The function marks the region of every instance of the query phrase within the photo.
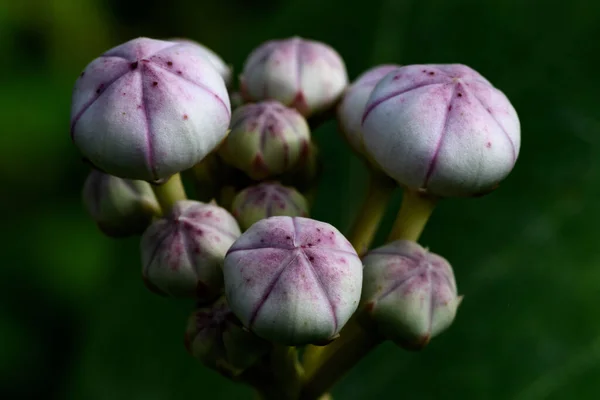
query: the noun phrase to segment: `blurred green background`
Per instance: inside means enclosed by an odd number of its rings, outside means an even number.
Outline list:
[[[522,151],[515,170],[496,192],[481,199],[444,201],[435,212],[421,242],[452,261],[464,301],[454,325],[421,353],[408,353],[387,344],[373,353],[334,388],[335,399],[397,398],[414,399],[600,399],[600,116],[600,3],[589,0],[552,1],[412,0],[267,0],[171,1],[145,0],[0,0],[0,120],[9,121],[0,132],[0,197],[2,229],[0,280],[0,398],[153,400],[193,398],[251,398],[249,389],[234,385],[195,362],[183,351],[182,334],[191,303],[160,298],[148,292],[141,283],[137,239],[113,240],[101,236],[80,205],[80,188],[88,171],[69,138],[70,93],[75,79],[87,63],[109,48],[135,37],[189,37],[212,47],[239,71],[248,52],[267,39],[299,35],[329,43],[344,57],[351,79],[375,63],[435,63],[460,62],[474,67],[509,96],[522,122]],[[314,133],[327,163],[314,216],[347,230],[365,189],[366,172],[330,123]],[[379,244],[390,226],[401,196],[397,194],[378,238]]]

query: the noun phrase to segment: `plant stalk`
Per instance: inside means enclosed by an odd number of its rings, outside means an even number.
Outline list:
[[[434,209],[438,199],[436,197],[410,189],[405,189],[402,200],[402,204],[394,224],[391,232],[388,237],[388,242],[399,240],[405,240],[418,241],[419,238],[426,224]]]
[[[181,175],[177,173],[168,178],[164,183],[151,185],[159,204],[160,204],[163,216],[169,214],[177,201],[184,200],[187,198],[181,179]]]
[[[389,201],[397,185],[394,181],[375,170],[371,170],[370,173],[368,192],[348,237],[350,242],[360,256],[364,255],[368,250],[373,240],[387,207]]]

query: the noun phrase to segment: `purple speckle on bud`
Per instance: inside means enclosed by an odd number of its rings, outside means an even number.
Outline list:
[[[177,38],[173,39],[170,39],[170,41],[178,43],[182,43],[194,46],[197,52],[211,62],[211,63],[219,74],[220,74],[227,86],[231,86],[233,72],[231,66],[225,63],[225,61],[217,54],[212,50],[205,46],[197,42],[188,39]],[[170,67],[174,66],[173,61],[168,61],[167,64]]]
[[[253,179],[263,179],[281,174],[289,170],[298,164],[306,154],[303,150],[310,141],[310,131],[306,120],[295,110],[272,100],[260,103],[243,105],[234,111],[231,122],[231,131],[220,148],[219,153],[224,160],[231,165],[243,171]]]
[[[364,268],[364,277],[361,304],[366,310],[380,332],[387,338],[408,349],[419,349],[427,345],[430,339],[448,328],[453,321],[462,297],[458,296],[454,275],[450,264],[443,258],[426,250],[415,242],[400,240],[371,251],[363,258]]]
[[[353,248],[340,232],[329,224],[301,217],[273,217],[257,222],[237,240],[228,252],[224,263],[225,292],[232,310],[247,328],[263,338],[289,345],[296,345],[326,342],[336,336],[356,309],[360,298],[362,278],[362,264]],[[341,256],[347,261],[339,262]]]
[[[153,290],[175,297],[195,297],[202,302],[213,299],[221,292],[223,280],[221,268],[226,251],[241,233],[234,218],[224,209],[215,205],[202,203],[195,201],[179,201],[174,207],[172,211],[167,217],[156,221],[146,230],[141,241],[141,252],[143,268],[143,278]]]
[[[80,78],[76,81],[72,97],[71,120],[71,135],[74,142],[83,154],[97,167],[109,173],[123,178],[156,181],[188,168],[200,161],[220,143],[225,136],[230,119],[230,104],[225,84],[211,63],[191,44],[162,41],[145,38],[138,38],[111,49],[89,64]],[[168,63],[176,66],[181,73],[175,73]],[[180,118],[185,112],[189,117],[189,121]]]
[[[456,64],[442,65],[412,65],[401,67],[388,73],[373,89],[362,116],[362,129],[364,146],[368,157],[386,173],[401,184],[410,188],[424,190],[436,196],[473,196],[490,190],[509,174],[515,163],[520,149],[520,124],[516,112],[504,94],[478,73],[467,66]]]
[[[273,99],[295,108],[301,113],[306,116],[326,110],[336,102],[346,86],[348,81],[346,69],[343,61],[337,52],[329,46],[323,43],[296,37],[280,40],[274,40],[264,43],[252,52],[245,63],[241,79],[242,93],[247,100],[254,101]]]
[[[274,216],[297,216],[304,217],[308,216],[308,203],[300,193],[293,188],[284,186],[276,182],[267,182],[246,188],[236,195],[233,201],[232,209],[232,213],[239,223],[242,229],[247,229],[257,221]]]

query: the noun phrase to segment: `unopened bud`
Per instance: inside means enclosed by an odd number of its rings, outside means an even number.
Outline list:
[[[372,68],[361,75],[347,88],[337,109],[337,114],[340,130],[354,150],[359,154],[364,154],[364,148],[362,130],[362,118],[364,110],[370,95],[377,83],[386,75],[391,71],[397,69],[399,65],[383,65]]]
[[[160,215],[161,211],[150,185],[143,181],[123,179],[94,170],[92,170],[86,179],[83,190],[83,202],[88,212],[99,228],[108,236],[119,237],[142,234],[151,222],[154,215]]]
[[[245,63],[241,79],[242,92],[247,99],[254,101],[273,99],[296,109],[306,117],[326,110],[335,104],[348,83],[348,78],[344,62],[338,53],[331,47],[323,43],[296,37],[286,39],[268,41],[260,46],[251,53]]]
[[[443,258],[426,250],[415,242],[400,240],[371,251],[363,258],[364,268],[363,290],[361,301],[362,307],[374,323],[378,331],[385,337],[408,349],[420,349],[427,345],[430,340],[449,327],[453,321],[462,297],[458,296],[454,275],[450,264]]]
[[[187,200],[177,202],[168,216],[154,222],[141,237],[141,253],[144,281],[150,289],[161,294],[177,297],[195,297],[200,301],[210,301],[221,293],[223,285],[222,265],[226,252],[240,234],[237,222],[226,210],[216,205]]]
[[[505,95],[478,73],[467,66],[456,64],[442,65],[412,65],[401,67],[389,73],[375,87],[371,94],[362,117],[364,145],[370,159],[397,182],[413,190],[421,190],[440,197],[481,195],[492,190],[512,171],[520,149],[520,124],[515,110]]]
[[[231,113],[228,94],[223,80],[210,61],[200,54],[196,45],[143,38],[138,38],[111,49],[90,63],[78,78],[73,91],[71,114],[71,136],[76,146],[91,163],[107,173],[124,178],[151,181],[159,181],[193,166],[219,145],[226,135]]]
[[[270,101],[260,103],[243,105],[234,111],[231,122],[231,131],[220,148],[219,153],[227,163],[243,171],[252,178],[258,180],[279,175],[290,170],[295,166],[307,155],[310,142],[310,130],[305,120],[296,110],[284,106],[277,102]]]
[[[301,194],[293,188],[284,186],[276,182],[267,182],[246,188],[236,195],[233,201],[232,212],[240,224],[241,228],[245,230],[258,221],[267,218],[274,216],[297,216],[304,217],[308,216],[308,206],[307,202]]]
[[[198,359],[205,365],[218,371],[227,376],[236,376],[254,364],[271,349],[271,344],[246,330],[231,311],[225,299],[223,297],[210,306],[199,308],[190,316],[185,334],[185,342],[186,348],[191,355]]]
[[[232,310],[245,326],[259,336],[285,345],[322,344],[333,340],[359,305],[362,280],[362,263],[346,238],[335,228],[329,224],[301,217],[272,217],[257,222],[239,238],[229,250],[224,263],[225,292]]]

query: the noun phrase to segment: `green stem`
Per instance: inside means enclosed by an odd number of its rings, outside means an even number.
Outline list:
[[[364,255],[367,251],[373,240],[387,207],[389,200],[397,186],[395,182],[389,178],[374,170],[371,170],[369,186],[366,199],[364,201],[348,237],[350,242],[356,250],[359,256]]]
[[[397,216],[391,232],[388,238],[388,242],[399,240],[406,240],[417,241],[419,238],[428,220],[434,209],[437,202],[437,198],[433,196],[410,189],[405,189],[400,210]]]
[[[168,215],[176,202],[187,198],[181,179],[179,172],[169,178],[166,182],[159,184],[155,184],[151,185],[155,195],[161,207],[163,215]]]
[[[347,372],[352,368],[367,354],[381,342],[380,339],[374,337],[368,334],[358,322],[358,317],[353,317],[346,325],[339,339],[325,347],[319,358],[318,362],[305,365],[305,382],[300,396],[300,400],[313,400],[322,398],[331,387]]]

